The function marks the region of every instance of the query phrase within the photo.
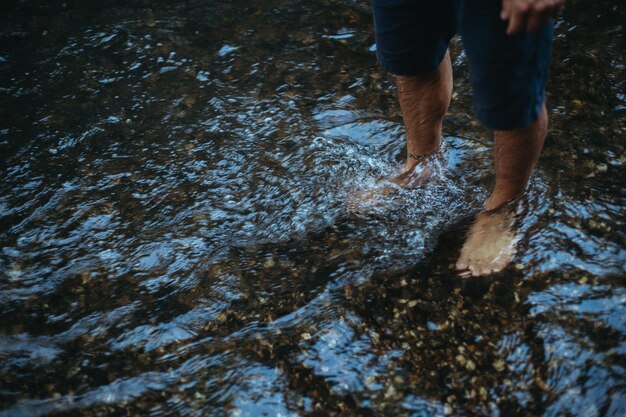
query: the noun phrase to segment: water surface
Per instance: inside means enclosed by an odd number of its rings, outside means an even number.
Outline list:
[[[456,91],[445,126],[446,172],[425,186],[349,211],[351,196],[398,169],[404,156],[403,131],[391,77],[377,68],[368,1],[128,1],[9,2],[0,16],[0,353],[0,416],[107,415],[281,416],[292,415],[622,416],[626,414],[626,304],[624,212],[624,138],[626,131],[624,8],[615,1],[571,1],[557,26],[548,103],[551,126],[544,154],[521,207],[519,252],[513,264],[502,273],[479,280],[462,280],[452,270],[466,231],[492,185],[491,136],[472,119],[467,63],[458,40],[452,45]]]

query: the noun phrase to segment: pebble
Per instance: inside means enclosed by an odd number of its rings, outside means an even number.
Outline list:
[[[397,392],[394,386],[392,384],[391,387],[390,385],[385,393],[384,397],[387,399],[395,398],[397,396]]]
[[[501,359],[497,359],[497,360],[493,362],[492,366],[499,372],[505,371],[506,365],[505,361]]]
[[[571,103],[572,107],[576,110],[580,110],[582,109],[584,105],[582,101],[577,99],[575,99],[571,101]]]

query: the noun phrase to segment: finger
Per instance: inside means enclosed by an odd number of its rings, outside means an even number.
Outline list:
[[[502,8],[500,16],[502,20],[507,20],[510,18],[511,10],[511,2],[509,1],[503,1],[502,4]]]
[[[528,19],[526,23],[526,33],[532,33],[536,32],[546,25],[550,18],[551,10],[547,9],[540,12],[531,12]]]
[[[509,20],[509,24],[507,30],[508,35],[516,34],[522,31],[526,27],[527,13],[514,13]]]

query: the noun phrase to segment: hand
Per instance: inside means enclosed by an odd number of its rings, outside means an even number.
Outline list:
[[[507,34],[511,35],[523,32],[536,32],[547,23],[550,18],[556,16],[564,4],[564,0],[503,0],[502,4],[501,19],[510,21],[507,28]]]

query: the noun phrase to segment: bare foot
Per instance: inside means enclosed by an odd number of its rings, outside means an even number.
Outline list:
[[[408,169],[396,176],[385,180],[387,182],[392,183],[404,188],[412,189],[425,185],[431,178],[440,176],[443,174],[445,163],[445,157],[441,147],[438,151],[432,154],[419,157],[418,161]]]
[[[476,217],[467,237],[456,265],[457,270],[463,277],[476,276],[482,276],[501,271],[511,262],[515,252],[515,248],[518,238],[513,227],[515,219],[515,205],[509,204],[496,210],[480,212]]]
[[[346,199],[346,205],[349,211],[357,214],[362,213],[383,213],[391,208],[402,199],[398,194],[403,189],[413,189],[423,185],[433,178],[442,177],[445,164],[445,157],[441,145],[436,152],[422,157],[411,166],[411,168],[393,177],[378,181],[374,187],[355,191]]]
[[[346,198],[345,203],[348,211],[357,214],[384,212],[391,207],[394,201],[394,196],[398,190],[393,190],[394,184],[382,184],[380,183],[373,187],[354,191]]]

